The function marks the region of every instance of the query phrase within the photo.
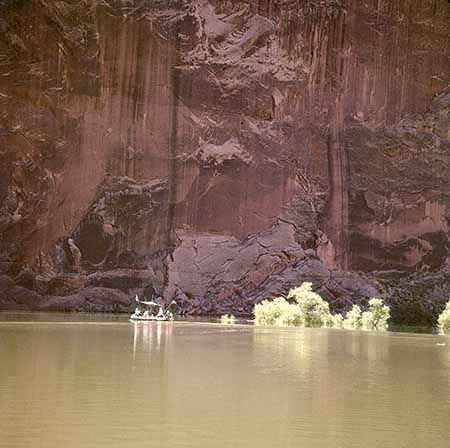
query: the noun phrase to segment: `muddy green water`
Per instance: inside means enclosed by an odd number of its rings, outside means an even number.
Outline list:
[[[128,323],[125,318],[37,317],[0,315],[0,392],[0,447],[85,448],[187,447],[204,448],[226,447],[389,448],[450,448],[450,337],[392,333],[379,334],[333,330],[276,329],[184,323]]]

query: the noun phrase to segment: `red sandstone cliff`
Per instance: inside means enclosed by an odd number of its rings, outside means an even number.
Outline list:
[[[442,273],[441,297],[450,292],[447,271],[449,246],[450,94],[448,88],[450,76],[450,5],[445,0],[345,0],[175,1],[113,0],[53,1],[49,0],[5,1],[0,1],[0,244],[5,295],[11,303],[31,307],[51,295],[52,309],[71,307],[66,297],[77,297],[75,306],[83,309],[86,297],[105,297],[112,288],[127,294],[153,284],[169,297],[183,292],[187,307],[193,311],[247,310],[253,301],[310,278],[335,302],[378,293],[393,294],[392,283],[387,284],[373,271],[407,272],[419,279],[431,272]],[[81,266],[66,241],[70,236],[81,251]],[[40,293],[20,302],[21,286]],[[355,277],[350,271],[367,272]]]

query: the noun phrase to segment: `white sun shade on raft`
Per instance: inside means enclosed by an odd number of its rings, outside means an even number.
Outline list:
[[[149,306],[156,306],[161,307],[163,306],[153,301],[140,301],[137,295],[135,297],[136,302]]]

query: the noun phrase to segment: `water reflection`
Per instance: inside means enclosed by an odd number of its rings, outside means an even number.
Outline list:
[[[264,329],[257,329],[254,334],[254,347],[253,356],[257,369],[258,381],[266,391],[265,400],[269,408],[279,407],[278,402],[286,404],[285,430],[298,435],[298,431],[309,440],[309,446],[316,446],[314,439],[322,441],[317,446],[342,446],[348,447],[367,446],[429,446],[432,438],[439,447],[448,442],[447,425],[441,418],[450,411],[450,398],[437,392],[441,387],[448,388],[450,369],[447,361],[450,351],[436,351],[435,337],[410,337],[398,335],[348,331],[309,329],[287,329],[283,331]]]
[[[163,348],[169,345],[172,332],[173,324],[165,322],[133,322],[134,331],[133,342],[133,362],[136,362],[136,352],[147,353],[149,361],[152,353],[161,351],[161,346],[163,342]]]
[[[448,448],[448,427],[450,411],[450,346],[435,346],[442,337],[324,330],[278,329],[247,327],[226,327],[158,322],[146,323],[104,323],[97,325],[90,322],[84,324],[0,324],[0,448],[46,447],[83,448],[121,447],[195,448],[276,447],[305,446],[309,448],[378,448],[419,447]]]

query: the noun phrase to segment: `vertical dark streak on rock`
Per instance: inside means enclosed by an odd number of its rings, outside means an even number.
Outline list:
[[[336,97],[329,130],[327,146],[330,193],[326,216],[326,229],[333,243],[335,251],[335,263],[339,269],[348,269],[349,251],[348,229],[349,223],[349,168],[347,150],[343,138],[345,117],[344,116],[343,97],[347,76],[349,54],[346,39],[346,14],[340,13],[335,23],[335,41],[340,42],[335,55],[330,56],[335,59],[337,77],[334,88]]]
[[[174,47],[169,52],[170,62],[169,66],[170,74],[170,90],[168,94],[171,95],[171,101],[169,123],[169,138],[168,171],[168,199],[166,225],[166,243],[168,250],[173,249],[175,245],[174,224],[177,190],[177,153],[178,111],[178,101],[180,84],[180,80],[177,71],[177,62],[179,58],[180,43],[179,33],[177,29],[176,34]]]
[[[338,123],[333,123],[332,128],[329,133],[327,146],[328,148],[328,161],[330,177],[330,194],[327,215],[327,227],[335,249],[335,259],[337,266],[341,269],[347,269],[349,256],[348,251],[349,197],[349,180],[348,157],[345,145],[342,140],[342,127]],[[340,114],[341,104],[336,104],[336,115]],[[341,103],[341,99],[337,101]],[[336,116],[336,120],[340,119]]]

